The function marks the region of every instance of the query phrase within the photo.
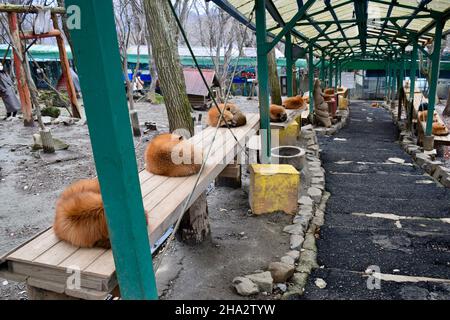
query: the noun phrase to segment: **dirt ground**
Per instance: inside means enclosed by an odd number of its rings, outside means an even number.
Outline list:
[[[260,218],[249,215],[248,197],[244,180],[244,188],[236,190],[225,188],[213,188],[208,197],[209,210],[212,233],[212,239],[197,247],[190,247],[177,242],[172,246],[157,275],[160,292],[165,299],[235,299],[239,297],[233,293],[231,286],[232,278],[266,268],[269,262],[278,260],[289,248],[289,237],[282,232],[283,227],[289,223],[291,218],[282,214],[278,214]],[[54,214],[54,205],[58,196],[67,185],[79,179],[96,176],[87,125],[77,124],[67,126],[63,124],[50,125],[54,137],[62,140],[70,145],[69,151],[59,152],[57,158],[43,158],[39,152],[32,152],[33,134],[38,133],[38,128],[24,128],[20,120],[0,122],[0,257],[41,231],[51,226]],[[157,134],[168,131],[168,123],[164,105],[151,105],[147,103],[137,103],[140,122],[152,121],[157,123],[158,131],[152,132],[140,139],[135,139],[136,153],[139,169],[143,169],[143,155],[147,142]],[[0,299],[27,299],[25,285],[0,279]],[[258,112],[257,102],[238,97],[233,100],[246,112]],[[4,108],[0,104],[0,118],[4,116]],[[272,298],[262,296],[261,299]]]

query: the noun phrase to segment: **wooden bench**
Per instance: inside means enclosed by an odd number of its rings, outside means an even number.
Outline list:
[[[419,121],[418,117],[419,109],[420,104],[423,103],[428,102],[428,98],[422,97],[422,93],[415,93],[414,98],[414,118],[417,125],[418,135],[420,145],[422,142],[425,134],[426,128],[426,121]],[[450,146],[450,134],[445,136],[434,136],[434,140],[435,148],[442,146]],[[439,114],[437,112],[438,123],[444,123]]]
[[[112,251],[99,248],[88,249],[76,247],[58,239],[50,228],[26,243],[0,259],[0,276],[13,281],[26,282],[31,292],[35,290],[45,292],[39,297],[48,296],[63,298],[92,299],[103,299],[117,287],[117,282]],[[149,174],[146,170],[139,173],[144,206],[149,214],[149,225],[148,230],[150,242],[153,245],[174,225],[182,211],[184,204],[195,184],[196,176],[181,178],[171,178]],[[241,150],[228,129],[221,127],[212,146],[211,153],[188,208],[235,157]],[[232,129],[241,146],[245,146],[246,138],[254,134],[259,128],[259,114],[248,114],[248,122],[246,126]],[[191,138],[191,142],[207,150],[212,142],[215,128],[208,128]],[[72,290],[67,284],[71,269],[79,270],[81,278],[81,289]]]

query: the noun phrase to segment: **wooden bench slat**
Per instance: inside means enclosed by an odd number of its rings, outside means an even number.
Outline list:
[[[68,243],[69,242],[61,241],[55,245],[44,252],[33,260],[34,263],[39,264],[56,266],[76,252],[79,248]]]
[[[36,238],[7,257],[9,260],[24,261],[33,261],[37,257],[61,241],[55,236],[52,228],[45,232],[40,236]]]
[[[112,252],[112,250],[107,250],[100,256],[96,259],[87,267],[83,270],[87,274],[91,273],[95,275],[102,275],[108,277],[110,277],[115,271],[115,267],[114,260]]]
[[[76,267],[81,270],[85,270],[94,261],[100,256],[108,250],[101,248],[80,248],[70,256],[61,262],[58,266],[64,268],[69,268]]]
[[[115,276],[115,266],[112,251],[99,248],[87,249],[78,248],[59,240],[54,234],[53,230],[49,229],[43,234],[17,250],[7,257],[12,267],[19,274],[27,275],[31,277],[35,276],[39,279],[64,284],[67,277],[66,269],[70,267],[77,267],[82,270],[83,288],[98,290],[108,290],[114,287],[117,283]],[[150,209],[149,230],[151,244],[156,242],[177,219],[196,181],[196,176],[181,178],[171,178],[154,175],[143,170],[139,175],[145,208]],[[215,177],[225,168],[227,160],[231,162],[234,157],[237,145],[231,133],[225,128],[221,128],[212,148],[210,156],[190,204],[191,205]],[[256,129],[260,119],[258,114],[249,114],[247,126],[232,129],[239,142],[244,146],[246,137],[252,129]],[[208,151],[214,135],[215,128],[207,128],[202,133],[193,137],[190,141]],[[153,215],[154,211],[157,216]]]

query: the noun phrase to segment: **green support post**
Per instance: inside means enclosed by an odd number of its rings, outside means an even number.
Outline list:
[[[435,108],[437,84],[439,76],[440,62],[440,52],[441,48],[442,36],[443,27],[446,21],[443,19],[439,19],[436,24],[435,31],[434,45],[431,64],[431,81],[429,89],[428,114],[427,124],[426,131],[426,136],[432,136],[432,131],[433,117]]]
[[[417,68],[418,48],[418,40],[416,39],[413,44],[413,48],[411,61],[410,72],[410,98],[412,102],[414,102],[415,84]]]
[[[309,64],[308,68],[309,84],[309,91],[310,111],[310,115],[312,115],[314,110],[314,105],[313,101],[314,101],[313,97],[314,81],[314,64],[313,57],[314,59],[313,51],[314,49],[312,44],[310,44],[309,51],[309,60],[308,58]]]
[[[343,86],[342,85],[342,65],[340,62],[339,67],[339,87]]]
[[[102,195],[120,290],[123,299],[132,300],[149,300],[158,298],[143,204],[127,103],[123,85],[123,78],[112,2],[93,0],[66,0],[65,7],[76,6],[80,9],[81,28],[70,31],[73,40],[74,48],[88,122],[91,142]]]
[[[260,111],[260,124],[262,144],[262,163],[271,163],[271,136],[269,110],[270,106],[269,99],[269,85],[268,80],[269,76],[268,65],[268,59],[267,57],[268,53],[266,25],[266,0],[256,0],[256,8],[255,12],[256,16],[256,27],[257,49],[258,79]]]
[[[396,60],[394,60],[392,65],[391,82],[391,93],[390,100],[393,101],[395,100],[396,92]]]
[[[328,88],[332,88],[332,83],[333,71],[332,66],[333,62],[330,58],[329,62],[328,75]]]
[[[387,99],[388,91],[388,80],[389,66],[389,62],[387,62],[385,68],[385,77],[384,81],[385,85],[384,91],[385,93],[385,99]]]
[[[286,62],[286,73],[287,89],[287,93],[288,97],[292,97],[293,95],[293,65],[292,48],[292,44],[291,33],[287,33],[286,36],[285,50]]]
[[[320,78],[322,87],[324,87],[325,79],[325,61],[324,54],[323,56],[322,54],[321,61]]]
[[[339,65],[339,60],[336,60],[336,65],[334,77],[334,83],[333,88],[334,86],[335,90],[337,90],[338,82]]]

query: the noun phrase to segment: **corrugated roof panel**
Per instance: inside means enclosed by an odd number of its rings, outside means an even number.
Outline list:
[[[369,46],[368,51],[373,50],[376,43],[383,45],[398,46],[394,41],[407,42],[407,36],[399,34],[398,27],[403,27],[411,15],[416,13],[419,4],[419,0],[398,0],[396,4],[391,1],[385,0],[382,3],[368,0],[368,34],[370,34],[368,41]],[[433,19],[424,17],[432,12],[443,12],[450,9],[450,0],[432,0],[425,8],[417,13],[423,17],[410,20],[405,31],[410,30],[416,32],[420,31],[433,20]],[[331,4],[336,14],[339,21],[355,21],[355,13],[354,3],[347,0],[332,0]],[[275,6],[286,24],[287,24],[298,11],[298,0],[272,0]],[[322,1],[317,0],[307,11],[307,15],[313,15],[310,21],[334,21],[333,17]],[[228,0],[239,12],[248,17],[254,8],[255,0]],[[319,34],[318,28],[311,25],[305,25],[303,26],[296,26],[296,30],[304,36],[308,38],[316,38]],[[344,33],[347,38],[357,38],[359,34],[359,30],[356,25],[348,28],[349,24],[341,23],[341,27],[344,28]],[[335,23],[327,28],[326,33],[329,38],[343,38],[342,34]],[[354,39],[347,42],[342,40],[339,44],[339,49],[349,44],[355,52],[358,50],[359,40]],[[276,28],[271,31],[275,34],[281,31],[280,27],[276,29],[277,23],[268,13],[267,18],[267,24],[268,28]],[[387,23],[383,33],[381,31],[387,16],[390,7],[393,7],[390,17],[402,17],[394,23],[390,21]],[[317,41],[317,45],[323,47],[329,46],[331,49],[332,45],[325,35],[318,39],[324,41]],[[432,36],[434,33],[434,27],[425,34],[420,40],[430,41],[427,34]],[[305,40],[295,38],[294,43],[304,44]],[[444,28],[444,32],[450,30],[450,22],[447,22]],[[319,24],[319,29],[325,29],[326,24]],[[308,20],[304,18],[300,21],[303,23]],[[302,1],[306,4],[306,0]]]

